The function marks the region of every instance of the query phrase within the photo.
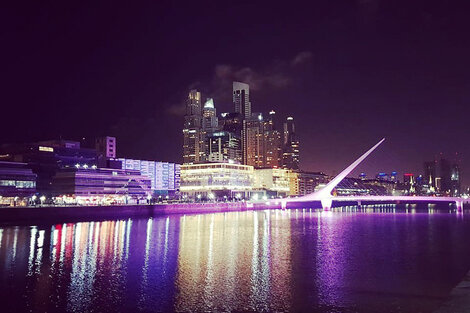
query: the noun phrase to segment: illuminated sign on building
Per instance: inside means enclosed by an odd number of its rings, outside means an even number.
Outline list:
[[[40,146],[39,147],[39,151],[52,152],[54,152],[54,149],[52,147]]]

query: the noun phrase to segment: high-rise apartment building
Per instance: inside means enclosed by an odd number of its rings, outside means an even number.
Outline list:
[[[229,150],[227,148],[227,156],[229,160],[232,160],[236,163],[241,164],[243,163],[242,144],[243,117],[240,113],[232,112],[234,113],[222,113],[219,122],[219,127],[224,135],[220,138],[222,146],[227,146],[228,143]]]
[[[202,116],[202,127],[207,133],[210,132],[216,131],[218,128],[218,119],[216,114],[216,110],[214,104],[214,102],[212,98],[208,98],[203,107]]]
[[[200,163],[205,161],[205,137],[202,125],[202,114],[201,93],[196,90],[190,90],[186,103],[186,112],[183,133],[183,163],[187,164]]]
[[[244,118],[250,118],[251,116],[251,104],[249,94],[249,85],[245,83],[239,82],[233,82],[233,102],[235,110],[235,112],[240,113],[242,114]]]
[[[268,118],[264,123],[263,127],[264,129],[264,151],[265,155],[264,160],[264,167],[276,168],[282,166],[282,143],[281,134],[275,127],[274,116],[275,118],[275,112],[270,110]]]
[[[219,131],[207,135],[208,147],[208,162],[217,162],[221,163],[225,162],[241,164],[241,148],[240,150],[241,140],[234,133],[226,131]]]
[[[296,135],[295,130],[295,126],[293,117],[288,117],[284,125],[284,146],[283,151],[282,164],[283,168],[295,170],[299,170],[299,141]]]
[[[251,116],[253,117],[248,118],[243,121],[242,143],[243,145],[243,164],[253,166],[257,168],[264,167],[264,158],[265,154],[264,147],[264,127],[263,118],[262,114],[258,113]]]
[[[219,126],[223,129],[221,130],[231,132],[241,138],[243,126],[243,115],[240,114],[242,113],[233,112],[231,113],[223,113],[221,114],[221,118],[219,120]]]

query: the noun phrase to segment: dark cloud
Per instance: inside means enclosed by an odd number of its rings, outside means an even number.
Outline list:
[[[189,84],[185,90],[181,92],[181,99],[171,102],[171,104],[165,105],[167,114],[175,116],[183,116],[185,113],[185,100],[186,92],[192,89],[197,89],[203,91],[203,97],[212,97],[221,102],[226,103],[231,101],[231,97],[232,81],[239,81],[249,84],[252,91],[266,91],[274,89],[282,89],[292,85],[296,77],[296,71],[299,67],[308,63],[311,59],[313,54],[309,51],[301,51],[290,59],[282,60],[277,60],[269,62],[267,66],[260,67],[229,65],[231,64],[219,64],[214,67],[212,72],[211,77],[208,81],[196,81]]]
[[[250,85],[250,89],[254,91],[266,91],[276,89],[282,89],[292,85],[296,78],[295,67],[309,62],[313,54],[308,51],[302,51],[294,56],[292,59],[271,61],[267,65],[259,67],[247,66],[242,66],[227,64],[219,64],[214,67],[212,75],[209,81],[203,82],[199,81],[191,84],[187,89],[197,88],[206,91],[206,95],[225,102],[230,101],[231,90],[233,81],[238,81],[246,83]],[[181,108],[178,106],[175,107],[171,106],[171,112],[181,112]]]
[[[293,66],[301,65],[306,63],[310,61],[313,55],[310,51],[303,51],[299,53],[292,59],[291,64]]]
[[[267,69],[256,70],[250,67],[245,67],[239,68],[229,65],[224,64],[222,65],[216,65],[214,73],[214,82],[217,84],[224,84],[225,82],[240,81],[249,84],[252,90],[259,90],[265,88],[278,87],[284,87],[290,84],[291,80],[290,74],[286,72],[283,66],[279,66],[270,67]]]

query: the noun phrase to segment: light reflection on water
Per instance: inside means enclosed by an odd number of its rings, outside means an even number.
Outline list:
[[[470,268],[470,219],[467,215],[437,210],[433,205],[424,214],[411,205],[399,209],[391,205],[362,208],[344,207],[331,212],[322,212],[310,209],[220,213],[196,215],[177,215],[157,218],[48,225],[6,227],[0,228],[0,291],[4,299],[6,311],[128,312],[201,311],[289,311],[350,312],[428,312],[433,310]]]

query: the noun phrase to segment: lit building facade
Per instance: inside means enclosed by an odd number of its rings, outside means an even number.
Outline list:
[[[276,192],[278,196],[286,196],[290,195],[290,171],[285,169],[275,168],[267,168],[263,169],[255,169],[254,174],[255,179],[254,182],[254,189],[262,189]]]
[[[217,132],[214,132],[207,135],[208,149],[208,162],[216,162],[220,163],[225,162],[236,163],[240,163],[241,157],[241,150],[240,148],[241,144],[241,140],[234,133],[226,131],[221,131]]]
[[[437,162],[435,161],[431,161],[429,162],[424,162],[424,172],[422,184],[421,189],[421,193],[424,194],[433,194],[437,192],[436,184],[437,166]]]
[[[430,187],[435,187],[435,180],[437,172],[437,165],[435,161],[431,161],[429,162],[424,162],[424,182]]]
[[[460,176],[460,167],[457,165],[459,164],[453,164],[451,167],[451,187],[450,194],[453,196],[460,196],[461,189]]]
[[[235,153],[235,160],[234,158],[235,163],[243,163],[242,144],[243,117],[240,113],[222,113],[219,121],[219,125],[222,131],[230,133],[232,137],[238,140],[238,147]]]
[[[269,167],[273,168],[282,166],[282,144],[281,133],[275,128],[275,124],[274,120],[275,112],[270,110],[268,120],[264,121],[264,126],[263,124],[264,132],[264,167]]]
[[[239,82],[233,82],[233,101],[235,112],[239,113],[245,118],[250,118],[252,114],[251,111],[251,105],[250,98],[249,85],[245,83]]]
[[[0,153],[5,161],[11,161],[27,163],[28,167],[32,169],[33,173],[37,175],[36,186],[36,191],[41,194],[48,196],[53,193],[52,183],[52,179],[57,172],[63,169],[69,168],[73,168],[78,164],[82,166],[93,167],[97,167],[98,155],[95,149],[82,148],[79,142],[67,140],[51,140],[49,141],[43,141],[35,143],[3,145],[0,148]]]
[[[0,162],[0,205],[9,205],[13,206],[20,205],[26,205],[29,200],[28,198],[33,196],[36,192],[36,176],[28,166],[26,163],[12,162]]]
[[[460,166],[456,163],[451,163],[448,159],[441,158],[439,164],[440,181],[440,185],[439,192],[444,195],[459,196],[460,194]]]
[[[215,108],[213,99],[212,98],[208,98],[204,105],[203,109],[202,118],[202,127],[206,132],[210,132],[217,131],[218,127],[218,120],[216,112],[216,108]]]
[[[264,163],[265,154],[264,147],[265,149],[264,140],[264,127],[263,118],[261,114],[257,114],[243,121],[242,143],[243,145],[243,164],[253,166],[259,168],[264,167],[265,161]]]
[[[346,177],[337,185],[333,192],[337,196],[367,195],[379,196],[380,195],[392,195],[396,184],[392,182],[386,180],[374,179],[368,180],[364,180],[357,178]]]
[[[284,125],[284,138],[283,161],[283,167],[288,169],[297,170],[299,169],[299,158],[300,152],[299,148],[300,144],[295,132],[295,126],[294,121],[292,117],[288,117]]]
[[[329,180],[328,176],[321,172],[304,172],[302,171],[298,173],[297,177],[298,181],[298,195],[305,195],[310,194],[314,192],[318,185],[322,184],[326,184]]]
[[[296,196],[300,195],[299,184],[299,173],[295,171],[289,170],[288,174],[289,182],[289,195],[292,196]]]
[[[82,166],[62,169],[53,177],[52,184],[54,192],[53,196],[63,200],[65,203],[69,202],[80,203],[84,201],[97,204],[108,203],[135,203],[135,201],[146,200],[151,194],[151,183],[150,178],[141,175],[139,171],[133,170],[91,168]]]
[[[247,194],[253,189],[254,175],[254,168],[250,166],[238,164],[220,163],[208,163],[206,164],[183,164],[181,167],[181,185],[180,189],[183,199],[219,199],[223,198],[238,199],[245,198]]]
[[[413,173],[405,173],[403,176],[403,183],[405,192],[409,194],[414,194],[416,190],[416,183],[415,178]]]
[[[180,177],[181,165],[173,163],[131,159],[119,158],[118,161],[120,161],[122,169],[139,171],[142,175],[148,177],[151,182],[151,188],[153,196],[166,195],[173,197],[179,195],[180,183]]]
[[[186,103],[186,111],[183,133],[183,163],[191,164],[203,162],[205,161],[205,135],[202,126],[202,114],[201,93],[196,90],[190,90]]]
[[[383,172],[379,172],[376,176],[377,181],[378,180],[387,181],[389,180],[389,177],[387,173]]]

